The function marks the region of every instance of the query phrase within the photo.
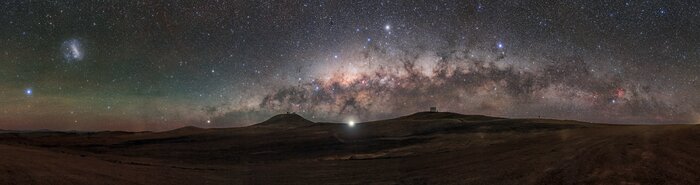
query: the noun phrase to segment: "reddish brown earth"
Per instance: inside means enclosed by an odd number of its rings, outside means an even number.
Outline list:
[[[292,114],[279,115],[261,124],[242,128],[206,129],[187,127],[166,132],[84,132],[20,132],[4,131],[0,133],[0,184],[422,184],[700,184],[700,127],[692,125],[648,126],[625,126],[542,119],[509,119],[448,113],[418,113],[407,117],[358,124],[353,127],[331,123],[314,123]]]

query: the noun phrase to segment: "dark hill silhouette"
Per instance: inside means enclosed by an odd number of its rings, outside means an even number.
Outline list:
[[[206,130],[206,129],[198,127],[192,126],[187,126],[179,128],[164,132],[165,133],[185,133],[200,132]]]
[[[265,127],[288,128],[294,128],[308,126],[314,124],[314,122],[310,121],[295,113],[289,113],[285,114],[282,114],[276,115],[263,122],[253,125],[254,126],[260,127],[261,126]]]
[[[482,115],[465,115],[456,113],[448,112],[418,112],[413,114],[396,118],[396,120],[425,120],[448,119],[459,119],[463,121],[486,121],[490,120],[505,119],[503,118],[486,116]]]

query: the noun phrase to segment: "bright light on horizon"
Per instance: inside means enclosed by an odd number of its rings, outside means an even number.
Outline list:
[[[355,126],[355,122],[353,121],[349,121],[348,124],[349,127],[354,127]]]

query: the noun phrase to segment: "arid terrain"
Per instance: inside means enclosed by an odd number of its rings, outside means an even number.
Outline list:
[[[292,184],[696,184],[700,183],[700,127],[693,125],[644,126],[640,125],[613,125],[542,119],[512,119],[438,112],[423,112],[398,118],[357,124],[353,127],[336,123],[314,123],[294,114],[282,114],[260,124],[239,128],[206,129],[187,127],[165,132],[28,132],[0,131],[0,184]]]

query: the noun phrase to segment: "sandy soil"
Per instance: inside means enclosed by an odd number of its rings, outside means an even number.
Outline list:
[[[420,113],[401,118],[357,124],[354,128],[343,124],[306,122],[293,115],[286,115],[269,120],[263,125],[240,128],[208,129],[189,127],[161,133],[143,132],[138,133],[122,132],[67,133],[59,132],[7,132],[0,134],[0,184],[696,184],[700,183],[700,127],[692,125],[648,126],[620,126],[556,120],[532,119],[510,119],[442,113]]]

